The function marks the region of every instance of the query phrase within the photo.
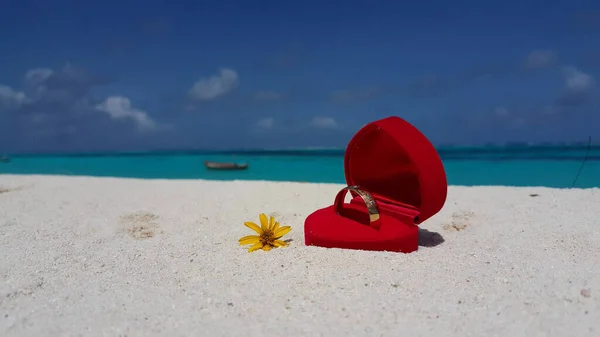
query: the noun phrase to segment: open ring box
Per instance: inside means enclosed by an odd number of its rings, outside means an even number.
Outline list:
[[[344,163],[346,182],[353,188],[342,190],[335,199],[334,205],[313,212],[305,219],[305,244],[322,247],[410,253],[418,249],[419,236],[418,225],[439,212],[445,203],[447,192],[447,183],[445,171],[441,160],[435,148],[419,130],[399,117],[393,116],[367,124],[352,138],[346,150]],[[380,213],[375,222],[370,218],[366,203],[367,199],[360,195],[354,187],[371,195]],[[344,196],[347,190],[354,196],[349,203],[344,203]]]

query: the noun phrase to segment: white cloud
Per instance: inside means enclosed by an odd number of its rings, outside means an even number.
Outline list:
[[[50,129],[54,130],[48,137],[60,134],[84,134],[97,128],[96,124],[84,121],[84,117],[90,117],[92,121],[102,119],[113,121],[122,120],[142,131],[157,131],[170,130],[172,126],[156,123],[147,112],[133,106],[130,100],[126,97],[118,96],[103,97],[101,102],[96,101],[90,94],[92,88],[110,83],[105,79],[90,74],[83,69],[68,65],[60,69],[36,68],[27,70],[23,77],[24,85],[23,89],[17,90],[5,85],[0,85],[0,114],[5,110],[12,114],[8,117],[29,122],[27,132],[33,132],[38,136],[42,130]]]
[[[355,102],[359,102],[369,100],[374,98],[383,92],[380,88],[363,88],[365,89],[351,90],[340,90],[334,91],[331,95],[331,100],[337,103],[345,104]]]
[[[25,77],[26,83],[34,85],[38,85],[42,83],[51,76],[54,72],[52,69],[44,68],[34,68],[36,69],[31,69],[26,73]]]
[[[566,89],[572,92],[583,92],[587,91],[595,86],[595,81],[592,76],[583,72],[572,66],[563,67],[563,74],[565,78],[565,83]]]
[[[507,108],[501,106],[494,109],[495,114],[502,117],[510,115],[509,114],[509,112]]]
[[[48,116],[46,114],[40,113],[35,113],[31,115],[31,120],[34,124],[38,124],[42,123],[47,120]]]
[[[15,91],[10,86],[0,85],[0,109],[4,108],[7,109],[14,109],[18,108],[24,104],[29,102],[29,100],[25,94],[26,93]]]
[[[338,128],[338,125],[334,118],[322,116],[316,116],[311,120],[310,125],[317,128],[328,129],[334,129]]]
[[[131,119],[140,129],[147,130],[155,129],[156,124],[148,115],[145,111],[134,108],[128,98],[120,96],[112,96],[96,106],[96,109],[108,114],[111,118],[116,120],[121,119]]]
[[[557,55],[555,51],[551,50],[533,50],[528,56],[525,62],[525,66],[529,68],[538,68],[536,69],[546,68],[554,65],[557,59]]]
[[[562,113],[563,111],[561,107],[553,105],[547,105],[542,108],[541,114],[544,115],[556,115]]]
[[[203,101],[211,100],[228,93],[236,88],[239,82],[237,73],[231,69],[224,68],[220,70],[220,74],[206,78],[201,79],[195,83],[188,93],[189,97],[194,100]]]
[[[579,70],[572,66],[566,66],[561,69],[564,77],[564,85],[565,87],[561,95],[555,99],[555,104],[559,106],[581,106],[590,103],[597,96],[595,93],[595,88],[596,84],[594,78],[590,75]]]
[[[257,126],[264,129],[269,129],[273,127],[275,122],[274,118],[270,117],[269,118],[265,118],[260,120],[256,123],[256,127]]]
[[[273,101],[282,99],[284,96],[283,94],[278,92],[265,90],[266,91],[260,91],[254,94],[253,99],[259,101]]]

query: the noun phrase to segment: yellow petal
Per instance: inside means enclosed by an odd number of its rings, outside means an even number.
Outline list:
[[[262,248],[263,251],[269,251],[273,248],[269,245],[264,245]]]
[[[264,234],[263,233],[262,229],[256,224],[252,222],[245,222],[244,225],[258,233],[260,235]]]
[[[269,223],[269,229],[272,230],[273,230],[275,222],[275,220],[273,216],[270,216]]]
[[[268,230],[268,227],[269,225],[267,216],[263,213],[262,212],[259,216],[260,221],[262,230],[263,232]]]
[[[284,226],[282,227],[277,229],[274,233],[274,237],[277,239],[283,236],[291,231],[291,227],[289,226]]]
[[[253,252],[259,249],[263,248],[263,246],[261,242],[257,242],[248,249],[248,252]]]
[[[275,247],[284,247],[288,245],[286,242],[279,240],[273,240],[275,241],[273,243]]]
[[[273,226],[272,231],[274,232],[278,229],[280,225],[279,222],[275,222],[275,224]]]
[[[260,237],[256,235],[248,235],[250,236],[245,236],[241,238],[238,240],[241,246],[242,245],[254,244],[260,240]]]

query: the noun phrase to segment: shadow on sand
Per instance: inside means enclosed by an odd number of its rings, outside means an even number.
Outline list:
[[[419,246],[424,247],[433,247],[437,246],[441,244],[445,241],[441,234],[440,234],[436,232],[427,231],[429,230],[419,228]]]

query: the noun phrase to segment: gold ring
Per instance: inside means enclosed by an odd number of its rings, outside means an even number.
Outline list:
[[[362,198],[367,208],[369,214],[369,218],[371,223],[378,221],[380,218],[380,214],[376,203],[374,198],[369,192],[362,190],[357,186],[346,186],[339,192],[337,197],[336,204],[340,205],[344,203],[344,198],[348,190],[349,191],[354,192]]]

